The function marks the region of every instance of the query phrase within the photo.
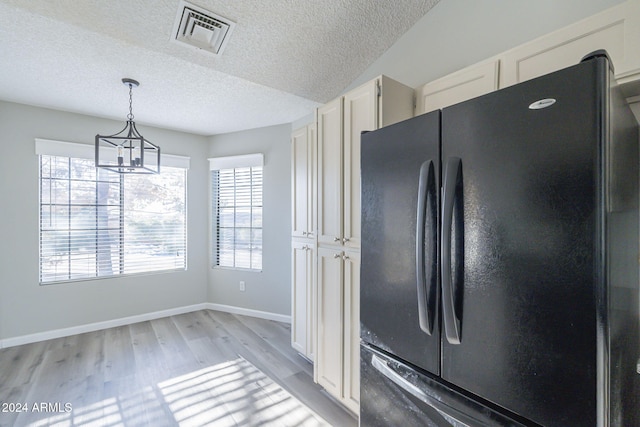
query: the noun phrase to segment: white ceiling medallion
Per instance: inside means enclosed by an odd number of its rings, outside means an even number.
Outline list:
[[[171,40],[177,42],[218,55],[222,53],[236,24],[228,19],[220,16],[183,0],[179,2],[179,7],[174,26]]]

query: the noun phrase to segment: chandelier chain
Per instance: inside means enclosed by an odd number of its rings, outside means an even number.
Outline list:
[[[129,89],[129,114],[127,115],[127,119],[129,120],[133,120],[134,116],[132,112],[132,84],[128,83]]]

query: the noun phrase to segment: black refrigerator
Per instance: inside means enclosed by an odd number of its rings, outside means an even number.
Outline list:
[[[640,426],[639,293],[638,125],[613,79],[613,67],[605,52],[597,51],[573,66],[538,78],[362,135],[361,160],[362,231],[361,262],[361,426]]]

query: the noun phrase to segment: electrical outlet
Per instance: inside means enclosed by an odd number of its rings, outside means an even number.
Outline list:
[[[246,291],[245,290],[245,281],[240,281],[239,284],[239,290],[242,292]]]

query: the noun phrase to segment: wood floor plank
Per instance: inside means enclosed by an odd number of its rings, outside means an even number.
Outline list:
[[[105,349],[104,372],[105,381],[110,381],[135,374],[135,358],[129,326],[121,326],[105,330]]]
[[[144,379],[147,381],[159,381],[164,380],[170,377],[170,365],[167,361],[158,342],[155,332],[150,322],[140,322],[129,326],[135,358],[136,376]]]
[[[237,359],[239,355],[230,346],[228,337],[210,338],[205,336],[201,338],[188,341],[187,344],[193,353],[198,362],[201,367],[214,366],[226,362]]]
[[[162,393],[177,422],[183,425],[214,425],[233,426],[237,425],[232,414],[227,409],[216,393],[216,388],[224,384],[219,379],[223,368],[219,365],[202,369],[181,376],[176,377],[159,384]]]
[[[237,339],[246,349],[240,353],[248,360],[251,359],[251,362],[259,365],[260,369],[265,369],[278,378],[283,378],[293,374],[299,371],[297,367],[287,362],[286,358],[278,352],[273,350],[273,348],[250,329],[243,324],[232,314],[220,312],[211,312],[210,315],[215,318],[221,319],[224,327],[232,337]]]
[[[48,342],[38,342],[21,346],[12,347],[0,350],[0,359],[6,363],[6,368],[0,374],[0,388],[3,384],[16,383],[20,383],[27,384],[31,382],[35,372],[41,363],[48,345]]]
[[[155,332],[158,344],[159,344],[165,359],[172,372],[181,372],[197,363],[197,360],[189,349],[185,340],[176,326],[172,318],[168,317],[157,319],[151,322],[152,327]]]
[[[289,325],[273,321],[254,318],[246,316],[238,316],[238,320],[262,338],[266,344],[270,345],[274,350],[279,352],[294,364],[313,378],[313,365],[308,362],[305,358],[301,357],[295,349],[291,345],[291,334]]]
[[[187,313],[172,317],[172,319],[185,340],[187,341],[195,339],[199,339],[205,336],[213,336],[209,325],[211,322],[209,317],[202,311],[195,311],[197,312]]]
[[[325,426],[356,427],[358,421],[312,382],[312,366],[290,347],[290,325],[278,322],[207,310],[190,313],[0,350],[0,402],[43,404],[43,410],[30,410],[26,412],[0,413],[0,427],[64,425],[75,426],[229,426]]]
[[[201,321],[201,325],[204,329],[209,337],[213,339],[216,338],[228,337],[229,334],[221,323],[212,316],[213,310],[201,310],[197,312],[200,314]]]
[[[26,397],[30,390],[30,384],[15,385],[15,384],[2,383],[0,386],[0,402],[6,402],[12,404],[22,403],[26,402]],[[0,427],[11,427],[16,426],[16,419],[20,413],[14,410],[0,414]],[[0,357],[0,364],[2,360]]]
[[[337,411],[335,409],[337,405],[333,399],[304,373],[301,372],[283,380],[283,386],[299,399],[305,405],[322,416],[333,426],[358,426],[356,418],[351,413],[344,409]]]

